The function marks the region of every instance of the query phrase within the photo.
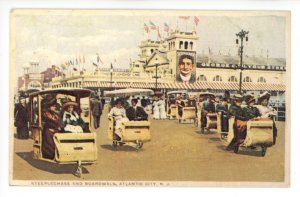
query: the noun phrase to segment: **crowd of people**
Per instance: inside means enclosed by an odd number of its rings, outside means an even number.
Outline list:
[[[198,109],[201,109],[201,123],[200,127],[202,131],[206,129],[207,121],[206,115],[209,113],[215,113],[217,112],[221,114],[221,129],[222,133],[228,132],[229,125],[228,121],[231,116],[235,117],[233,129],[234,131],[234,137],[226,149],[229,151],[233,150],[241,144],[245,138],[247,133],[247,121],[259,118],[268,118],[276,116],[277,112],[273,108],[268,105],[270,97],[268,92],[261,94],[257,101],[252,94],[243,96],[236,93],[232,98],[227,90],[223,96],[217,98],[212,94],[208,94],[203,97],[195,97],[193,94],[188,97],[181,94],[175,95],[169,95],[167,101],[162,94],[155,95],[152,99],[144,96],[140,98],[132,96],[125,98],[111,99],[111,108],[108,115],[110,117],[114,117],[115,123],[115,130],[116,138],[120,139],[121,135],[120,127],[122,122],[127,121],[138,121],[147,120],[150,114],[154,120],[163,120],[167,118],[167,106],[176,105],[178,110],[178,116],[182,116],[184,107],[194,107],[196,115]],[[44,97],[42,101],[43,141],[44,141],[43,154],[46,158],[54,158],[54,147],[53,134],[63,132],[84,132],[88,129],[82,118],[76,102],[66,99],[58,105],[57,98],[53,95],[49,94]],[[21,95],[19,99],[19,104],[16,105],[14,111],[15,125],[17,133],[17,138],[24,139],[29,139],[29,112],[25,96]],[[96,130],[100,127],[100,120],[103,110],[105,104],[105,100],[100,98],[96,93],[92,93],[90,102],[91,112],[93,119],[93,125]],[[274,142],[276,142],[277,130],[274,122]],[[243,103],[247,106],[242,107]]]

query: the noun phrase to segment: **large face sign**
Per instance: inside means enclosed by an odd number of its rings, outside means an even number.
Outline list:
[[[195,58],[196,54],[194,53],[179,52],[177,55],[178,65],[177,63],[176,81],[179,82],[190,83],[194,83],[196,80],[196,63]]]

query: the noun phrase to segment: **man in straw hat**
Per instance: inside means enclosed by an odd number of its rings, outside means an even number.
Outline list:
[[[233,104],[230,106],[229,111],[229,115],[235,117],[233,128],[234,132],[234,136],[232,140],[229,144],[226,149],[228,151],[232,151],[233,149],[236,153],[238,149],[240,144],[243,143],[247,133],[247,124],[248,118],[245,113],[241,107],[241,105],[244,99],[242,95],[238,94],[235,94],[233,98]]]

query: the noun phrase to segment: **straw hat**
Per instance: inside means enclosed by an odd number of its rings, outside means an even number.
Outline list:
[[[78,105],[78,103],[72,101],[68,101],[70,102],[66,102],[65,105],[64,103],[62,107],[65,109],[69,107],[69,106],[73,106],[77,107]]]
[[[233,97],[233,98],[235,101],[239,101],[242,102],[244,98],[243,96],[239,94],[235,94]]]

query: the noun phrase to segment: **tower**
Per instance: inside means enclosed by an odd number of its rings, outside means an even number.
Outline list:
[[[166,39],[167,48],[168,52],[167,56],[169,60],[169,69],[170,67],[172,73],[175,74],[179,72],[178,69],[178,65],[180,56],[184,55],[188,55],[192,56],[194,60],[195,69],[194,73],[196,70],[196,42],[198,39],[196,32],[197,31],[187,32],[183,32],[178,30],[174,30],[176,31],[170,33],[168,37]]]

